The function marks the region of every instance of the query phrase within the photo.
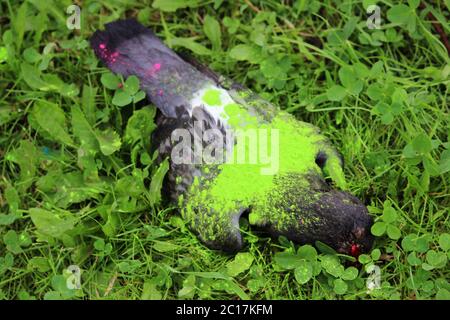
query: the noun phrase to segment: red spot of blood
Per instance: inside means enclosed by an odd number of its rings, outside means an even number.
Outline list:
[[[360,250],[359,245],[355,244],[353,244],[351,245],[350,254],[354,257],[358,257],[359,255]]]

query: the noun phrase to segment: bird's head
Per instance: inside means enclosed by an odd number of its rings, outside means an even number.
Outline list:
[[[372,219],[363,203],[357,198],[347,192],[334,189],[328,184],[322,176],[314,172],[304,174],[295,173],[282,175],[276,178],[276,187],[261,207],[253,208],[250,218],[250,223],[261,226],[267,230],[274,236],[282,235],[295,242],[303,244],[319,241],[328,245],[338,252],[356,257],[362,253],[367,252],[371,249],[373,241],[370,231]]]

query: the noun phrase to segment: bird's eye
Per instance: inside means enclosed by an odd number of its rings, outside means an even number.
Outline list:
[[[315,161],[315,162],[319,167],[319,168],[323,169],[325,165],[327,159],[327,155],[323,151],[319,151],[316,156]]]

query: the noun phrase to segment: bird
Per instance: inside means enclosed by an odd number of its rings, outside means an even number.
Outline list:
[[[297,244],[312,244],[323,243],[340,253],[357,257],[361,253],[370,251],[374,241],[370,231],[373,220],[363,202],[348,192],[343,167],[343,157],[316,126],[299,120],[291,114],[274,105],[246,87],[214,71],[191,57],[179,55],[171,49],[149,29],[134,19],[123,19],[105,24],[104,30],[96,30],[89,41],[96,56],[110,71],[125,78],[136,75],[149,101],[157,108],[156,129],[152,134],[152,144],[158,152],[158,162],[168,161],[168,168],[163,187],[165,198],[175,205],[189,229],[209,248],[235,254],[245,246],[240,225],[243,217],[247,217],[249,225],[257,231],[274,238],[282,236]]]

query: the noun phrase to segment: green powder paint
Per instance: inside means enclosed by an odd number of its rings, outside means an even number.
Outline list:
[[[345,177],[342,170],[341,163],[340,159],[337,157],[332,157],[328,159],[327,159],[324,170],[326,174],[330,176],[330,177],[335,183],[338,187],[344,190],[348,189],[347,188]]]
[[[261,169],[267,167],[267,163],[246,164],[226,163],[219,165],[221,170],[217,177],[209,184],[205,184],[201,187],[198,181],[191,186],[188,199],[183,210],[183,215],[205,241],[213,241],[225,237],[231,226],[232,216],[238,213],[244,208],[252,207],[252,211],[249,217],[249,222],[254,225],[262,225],[267,221],[276,221],[280,226],[294,223],[292,214],[282,208],[296,209],[289,199],[283,200],[286,195],[286,187],[308,189],[308,181],[299,177],[311,173],[321,174],[321,170],[315,162],[315,158],[319,151],[326,152],[329,157],[327,161],[328,174],[340,186],[345,186],[345,181],[338,157],[328,144],[326,138],[319,133],[318,129],[310,124],[299,121],[286,112],[279,111],[270,123],[266,123],[251,114],[239,104],[234,103],[224,106],[224,112],[229,118],[228,122],[234,130],[261,129],[267,129],[269,139],[271,130],[278,130],[279,136],[279,170],[276,175],[261,175]],[[219,91],[210,89],[203,98],[207,103],[216,105]],[[250,148],[248,141],[238,141],[233,150],[233,159],[237,158],[237,150],[244,149],[248,155]],[[279,204],[272,210],[266,210],[269,196]],[[281,183],[276,183],[275,178],[284,176],[288,177],[291,173],[295,174],[291,180],[286,180]],[[318,200],[310,196],[303,201],[313,201]],[[305,214],[305,225],[309,222]]]
[[[214,89],[208,89],[204,94],[202,98],[203,101],[210,106],[217,106],[221,105],[220,93],[222,93],[218,90]]]
[[[254,202],[262,201],[267,193],[274,192],[274,186],[273,175],[261,175],[261,169],[268,166],[265,164],[244,164],[226,163],[221,165],[221,172],[215,180],[209,191],[209,193],[214,200],[213,205],[217,211],[231,211],[236,210],[240,205],[245,207]],[[316,133],[314,127],[297,121],[285,114],[281,114],[275,118],[271,124],[266,129],[279,129],[279,170],[278,175],[282,175],[290,172],[297,172],[306,173],[311,170],[321,172],[315,163],[315,156],[319,150],[320,145],[317,143],[324,138]],[[234,119],[237,122],[247,122],[248,118],[255,119],[255,117],[238,117]],[[256,124],[250,122],[245,129],[260,128]],[[235,145],[233,158],[236,159],[239,145]],[[247,154],[250,147],[247,140],[247,144],[244,148]]]

